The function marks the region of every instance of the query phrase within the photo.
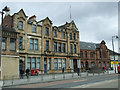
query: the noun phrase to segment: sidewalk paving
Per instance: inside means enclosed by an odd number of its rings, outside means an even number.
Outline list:
[[[86,77],[95,76],[108,74],[112,74],[116,72],[113,71],[108,71],[110,72],[100,73],[101,74],[96,73],[92,74],[94,73],[89,73],[89,74],[86,72],[84,72],[80,73],[80,76],[77,75],[77,73],[66,73],[62,74],[64,73],[58,74],[46,74],[35,76],[30,76],[28,80],[25,76],[24,79],[19,79],[13,80],[15,79],[11,80],[6,80],[2,82],[2,80],[0,83],[4,85],[1,86],[19,85],[28,84],[34,83],[47,82],[59,80],[64,80],[74,78]]]

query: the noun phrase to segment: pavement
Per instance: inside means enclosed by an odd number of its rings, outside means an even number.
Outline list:
[[[3,87],[6,86],[10,86],[14,85],[12,86],[19,85],[29,84],[36,83],[49,82],[53,81],[66,80],[73,78],[77,78],[88,77],[92,77],[100,75],[113,74],[116,72],[114,71],[108,71],[104,73],[90,73],[84,72],[80,73],[79,77],[77,74],[78,73],[68,73],[54,74],[44,74],[36,76],[30,76],[28,80],[25,76],[23,79],[18,79],[6,80],[0,81],[1,88],[3,85]]]

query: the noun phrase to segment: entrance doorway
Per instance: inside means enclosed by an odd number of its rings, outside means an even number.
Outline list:
[[[73,59],[73,60],[74,72],[77,72],[77,59]]]
[[[19,76],[20,74],[20,70],[24,69],[23,68],[23,61],[21,60],[19,60]]]
[[[44,74],[48,73],[47,72],[47,58],[44,58]]]
[[[85,69],[88,70],[88,61],[86,61],[85,64]]]

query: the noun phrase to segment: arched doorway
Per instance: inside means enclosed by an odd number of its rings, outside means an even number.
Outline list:
[[[86,61],[85,64],[85,70],[88,70],[88,61]]]

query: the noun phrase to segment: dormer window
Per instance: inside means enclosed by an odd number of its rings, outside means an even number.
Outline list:
[[[57,37],[57,32],[58,31],[54,30],[54,37]]]
[[[21,30],[23,30],[23,22],[21,21],[19,21],[19,27],[17,27]]]
[[[49,35],[49,28],[46,27],[46,35]]]
[[[33,25],[33,33],[36,33],[36,25]]]

